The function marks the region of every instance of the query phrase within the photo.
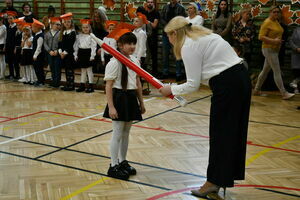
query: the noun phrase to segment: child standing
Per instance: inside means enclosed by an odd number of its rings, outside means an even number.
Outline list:
[[[23,24],[24,20],[19,18],[14,20],[14,23],[16,23],[17,29],[16,33],[15,34],[15,40],[14,57],[15,55],[14,61],[15,65],[14,63],[16,69],[19,69],[20,75],[23,77],[17,81],[21,82],[25,82],[26,80],[24,66],[20,66],[21,60],[21,54],[22,46],[21,46],[23,34],[22,30],[23,26]]]
[[[3,14],[0,14],[0,80],[5,78],[6,63],[5,62],[5,45],[7,32],[6,30],[6,26],[3,24],[4,22]]]
[[[50,17],[51,23],[50,29],[45,35],[44,48],[47,53],[47,60],[51,70],[52,82],[50,85],[51,87],[58,88],[60,84],[61,76],[60,56],[58,52],[59,36],[60,18],[58,17],[52,17],[51,19]]]
[[[65,91],[72,91],[75,89],[74,84],[74,57],[73,55],[74,51],[73,47],[76,39],[76,32],[74,28],[74,24],[72,20],[73,13],[68,13],[61,16],[59,17],[62,19],[63,27],[60,33],[60,46],[59,53],[62,60],[62,65],[65,69],[66,81],[66,86],[62,87],[61,89]]]
[[[21,54],[21,65],[23,66],[24,70],[25,79],[24,83],[27,84],[33,84],[35,79],[35,74],[33,66],[33,52],[32,47],[33,37],[31,31],[31,25],[27,23],[24,23],[23,26],[23,35],[21,45],[22,49]]]
[[[15,22],[14,24],[14,20],[17,15],[17,13],[13,11],[7,11],[8,19],[7,35],[6,39],[5,52],[5,60],[9,67],[9,75],[6,77],[11,80],[15,79],[19,79],[20,74],[19,73],[19,66],[15,64],[14,50],[15,48],[15,39],[17,28]]]
[[[115,39],[110,37],[110,34],[116,27],[116,26],[118,22],[116,21],[106,21],[106,24],[107,30],[109,34],[105,38],[104,36],[103,42],[107,44],[116,49],[117,49],[117,43]],[[108,62],[109,62],[112,57],[110,54],[103,49],[101,49],[101,59],[103,66],[106,66]]]
[[[136,170],[127,163],[126,156],[128,148],[129,133],[133,120],[142,120],[141,114],[145,113],[145,109],[142,94],[142,89],[139,76],[133,71],[129,69],[124,65],[120,63],[116,58],[112,58],[106,67],[104,80],[106,81],[106,94],[108,103],[103,116],[112,119],[113,131],[110,145],[111,159],[111,163],[108,171],[108,175],[115,178],[124,179],[128,179],[130,175],[136,175]],[[117,30],[116,28],[114,37],[117,41],[120,52],[131,60],[136,64],[139,65],[139,61],[132,55],[135,50],[135,46],[137,41],[136,36],[128,30],[124,29]]]
[[[93,85],[93,81],[94,77],[93,72],[93,67],[96,54],[97,44],[91,37],[90,35],[91,31],[90,20],[86,19],[85,19],[80,20],[80,21],[82,25],[82,33],[81,33],[76,37],[76,41],[74,45],[74,57],[76,62],[77,60],[78,65],[81,69],[81,80],[80,87],[75,91],[77,92],[81,92],[86,91],[84,92],[89,93],[94,92]],[[85,87],[86,82],[86,78],[88,75],[88,79],[89,83],[87,87]]]
[[[42,31],[43,27],[44,29],[44,24],[35,19],[33,19],[32,28],[32,32],[35,34],[33,38],[32,46],[34,54],[33,55],[33,64],[34,68],[37,78],[37,82],[35,82],[34,86],[39,86],[44,85],[45,79],[44,68],[43,70],[44,64],[44,50],[43,46],[44,38],[44,34]]]

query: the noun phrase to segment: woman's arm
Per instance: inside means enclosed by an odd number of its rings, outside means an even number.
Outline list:
[[[221,37],[222,35],[222,37],[228,34],[231,28],[232,21],[232,17],[231,14],[229,14],[227,22],[226,27],[220,34]]]
[[[140,79],[140,78],[138,75],[136,79],[137,87],[137,95],[139,102],[141,110],[141,113],[144,114],[146,110],[145,109],[143,98],[142,91],[142,85]]]

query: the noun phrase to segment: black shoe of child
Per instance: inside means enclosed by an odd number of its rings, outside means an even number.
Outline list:
[[[125,171],[130,175],[136,175],[136,173],[137,173],[135,168],[129,165],[128,161],[126,160],[122,161],[119,165],[120,165],[120,169],[123,171]]]
[[[76,92],[81,92],[85,91],[85,84],[84,83],[80,83],[80,85],[78,89],[76,89]]]
[[[65,86],[61,89],[64,91],[71,91],[75,90],[74,85],[73,87],[71,86]]]
[[[110,166],[107,173],[108,175],[109,176],[115,178],[121,179],[124,180],[128,180],[129,176],[129,174],[120,169],[120,165],[116,165],[113,167],[111,167],[111,164]]]
[[[90,93],[94,92],[93,85],[91,84],[89,84],[88,87],[85,92],[88,93]]]

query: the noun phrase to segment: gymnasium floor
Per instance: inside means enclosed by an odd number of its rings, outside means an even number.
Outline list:
[[[143,121],[135,123],[131,129],[129,149],[127,158],[139,173],[126,181],[106,177],[106,173],[110,162],[109,155],[109,145],[111,134],[111,121],[102,118],[102,113],[106,104],[104,92],[98,90],[94,93],[64,92],[60,90],[44,87],[34,87],[15,82],[0,80],[0,200],[58,200],[147,200],[165,199],[172,200],[194,200],[199,199],[189,195],[191,188],[199,187],[206,179],[206,171],[208,159],[208,133],[210,98],[211,92],[206,88],[185,97],[189,102],[188,106],[183,108],[171,100],[159,97],[158,92],[154,89],[150,96],[145,97],[147,111]],[[235,188],[229,188],[226,193],[226,200],[289,200],[300,199],[300,111],[295,108],[300,105],[300,95],[296,96],[293,100],[287,101],[281,100],[279,93],[274,92],[265,97],[253,97],[252,102],[248,136],[246,180],[237,182]]]

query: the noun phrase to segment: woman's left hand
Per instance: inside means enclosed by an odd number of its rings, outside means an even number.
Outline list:
[[[159,92],[164,96],[168,96],[172,94],[171,87],[170,85],[164,85],[163,87],[159,89]]]

